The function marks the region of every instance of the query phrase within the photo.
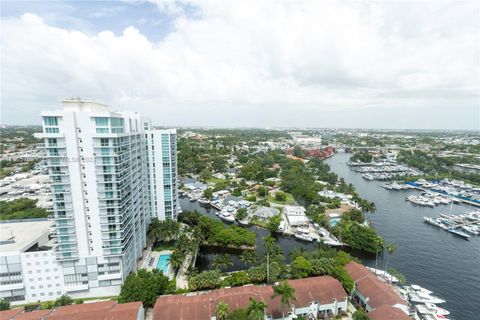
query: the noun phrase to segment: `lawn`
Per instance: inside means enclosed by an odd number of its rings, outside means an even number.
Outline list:
[[[214,177],[212,177],[208,179],[207,182],[208,183],[212,183],[214,184],[226,182],[228,180],[216,178]]]
[[[284,201],[279,201],[275,199],[275,197],[270,194],[268,195],[267,200],[267,201],[278,204],[287,205],[291,205],[296,203],[294,197],[293,199],[293,195],[289,193],[285,193],[286,195],[286,200]]]

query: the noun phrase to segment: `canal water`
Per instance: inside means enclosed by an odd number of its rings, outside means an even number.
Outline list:
[[[385,238],[386,243],[394,243],[398,249],[390,258],[389,267],[394,268],[407,277],[407,283],[424,286],[446,301],[442,306],[451,312],[450,319],[457,320],[480,320],[480,237],[475,237],[468,241],[423,222],[423,216],[435,217],[442,213],[449,213],[450,206],[443,205],[432,208],[417,206],[405,201],[405,197],[419,192],[414,190],[400,191],[391,191],[380,187],[384,182],[368,181],[350,169],[346,164],[351,154],[339,153],[326,160],[332,171],[354,185],[361,197],[376,203],[377,212],[367,216],[381,236]],[[278,236],[278,242],[288,261],[290,250],[299,247],[311,248],[312,244],[303,242],[296,239]],[[216,209],[206,208],[195,202],[190,202],[188,198],[180,198],[181,206],[184,211],[196,210],[211,217],[218,218],[215,214]],[[220,253],[217,248],[214,253],[204,249],[197,262],[197,267],[201,270],[207,269],[214,255]],[[269,231],[254,227],[249,227],[257,236],[257,253],[259,257],[264,257],[263,238]],[[375,267],[375,256],[352,252],[366,265]],[[240,261],[235,253],[225,251],[231,254],[233,265],[226,270],[231,271],[245,268],[244,263]],[[453,205],[452,214],[475,210],[475,208],[461,205]],[[380,256],[378,262],[380,269],[385,265],[386,256]]]

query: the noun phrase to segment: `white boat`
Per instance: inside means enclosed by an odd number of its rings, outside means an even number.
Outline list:
[[[313,240],[313,238],[308,235],[299,233],[295,233],[294,235],[297,239],[309,242],[312,242]]]
[[[411,195],[407,197],[406,200],[418,205],[434,207],[435,205],[435,203],[423,197],[419,196],[418,197],[416,196]]]
[[[420,292],[426,294],[432,294],[433,292],[429,290],[418,285],[412,284],[410,287],[416,292]]]
[[[219,215],[219,218],[227,222],[233,223],[235,220],[234,216],[226,211],[224,211],[222,210]]]
[[[466,225],[468,226],[462,226],[462,229],[471,234],[475,235],[479,235],[480,233],[480,231],[478,227],[470,225]]]
[[[419,305],[416,306],[416,314],[420,316],[419,318],[428,320],[432,319],[439,320],[448,320],[446,316],[451,313],[445,309],[438,307],[434,304],[428,303],[425,304]]]
[[[197,201],[201,204],[209,204],[210,202],[210,201],[204,198],[199,198]]]
[[[470,235],[460,230],[456,229],[452,227],[448,229],[447,230],[447,231],[454,234],[464,238],[467,239],[471,238],[470,237]]]
[[[374,180],[374,176],[370,174],[366,173],[361,175],[363,176],[362,177],[369,181]]]
[[[443,229],[447,229],[447,228],[442,222],[438,221],[438,219],[428,217],[424,217],[425,222],[426,222],[432,225],[439,227]]]
[[[367,267],[367,269],[378,277],[380,277],[385,280],[392,283],[396,283],[399,281],[398,279],[387,272],[383,270]]]
[[[416,303],[423,303],[423,304],[427,303],[438,304],[443,303],[446,301],[442,299],[425,292],[418,292],[417,290],[417,292],[409,294],[410,301]]]
[[[441,316],[449,315],[450,313],[449,311],[443,308],[439,307],[434,304],[428,303],[427,303],[424,305],[426,309],[427,309],[432,313],[433,313],[436,315],[443,315]],[[420,307],[421,305],[417,306]]]

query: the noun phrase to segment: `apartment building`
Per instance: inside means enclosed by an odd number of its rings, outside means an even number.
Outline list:
[[[150,122],[136,113],[112,111],[109,106],[77,98],[64,100],[62,109],[42,112],[43,133],[35,135],[44,140],[45,155],[50,178],[53,207],[51,215],[51,248],[47,253],[57,264],[58,276],[62,278],[58,292],[68,294],[74,297],[92,297],[118,294],[124,279],[137,268],[137,262],[146,246],[146,236],[148,225],[152,217],[176,219],[176,213],[178,209],[176,165],[176,134],[174,130],[152,131]],[[13,291],[4,297],[13,302],[21,301],[52,300],[51,297],[29,297],[29,286],[24,286],[24,295]],[[20,272],[25,283],[24,268]],[[147,137],[154,137],[150,142]],[[2,286],[0,294],[4,295]],[[28,264],[28,257],[24,257]]]

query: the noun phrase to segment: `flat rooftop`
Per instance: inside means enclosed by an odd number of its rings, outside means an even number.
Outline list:
[[[28,249],[37,243],[41,238],[50,233],[50,229],[53,221],[43,220],[39,220],[35,221],[7,222],[0,223],[0,252],[22,252]],[[41,243],[38,245],[43,245],[46,243]]]

